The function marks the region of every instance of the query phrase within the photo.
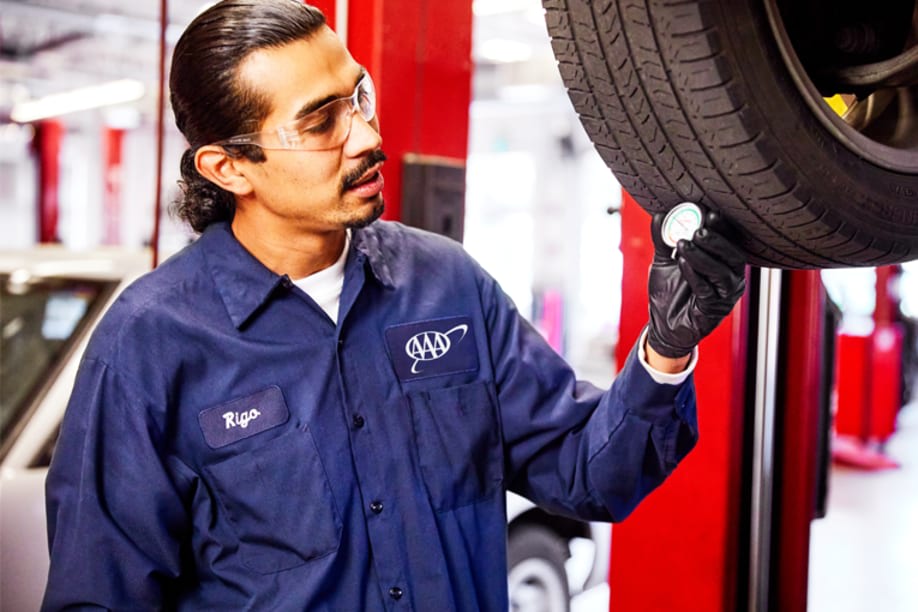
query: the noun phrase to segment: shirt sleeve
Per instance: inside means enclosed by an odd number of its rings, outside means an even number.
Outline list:
[[[482,288],[491,340],[491,352],[505,451],[505,473],[509,488],[551,512],[584,520],[622,520],[671,473],[682,458],[692,449],[697,439],[695,392],[691,371],[679,384],[661,384],[655,381],[646,367],[640,364],[635,346],[609,390],[603,391],[590,384],[577,380],[570,367],[521,316],[493,280],[488,278]]]
[[[665,384],[678,385],[685,381],[693,373],[698,361],[698,346],[694,347],[691,356],[689,363],[683,371],[676,373],[667,373],[657,370],[649,365],[647,358],[645,349],[648,330],[646,326],[637,343],[638,360],[654,381],[661,384]]]
[[[136,390],[136,386],[101,361],[87,359],[81,364],[46,482],[46,496],[50,558],[49,576],[42,609],[116,609],[149,610],[168,608],[170,586],[180,574],[180,542],[188,540],[188,522],[179,494],[160,453],[161,433],[150,419],[150,404]]]

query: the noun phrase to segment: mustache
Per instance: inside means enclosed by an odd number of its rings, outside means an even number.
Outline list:
[[[342,194],[356,185],[359,180],[363,177],[370,168],[388,159],[387,155],[380,148],[370,153],[354,170],[350,172],[343,178],[341,190]]]

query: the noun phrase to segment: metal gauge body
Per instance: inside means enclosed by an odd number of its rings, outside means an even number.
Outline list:
[[[675,248],[680,239],[691,240],[696,230],[702,226],[703,214],[699,206],[690,202],[683,202],[672,208],[665,217],[662,223],[662,239],[666,245]]]

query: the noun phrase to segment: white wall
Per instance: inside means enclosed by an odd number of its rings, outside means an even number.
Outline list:
[[[58,231],[62,244],[74,250],[92,249],[105,241],[105,219],[104,114],[97,112],[87,112],[60,118],[65,127],[61,141],[59,195],[60,210]],[[24,248],[37,243],[37,226],[39,182],[37,157],[30,144],[31,128],[0,126],[0,247],[5,248]],[[147,247],[152,239],[156,172],[156,151],[155,124],[144,123],[125,130],[122,153],[120,216],[118,223],[119,245],[131,248]],[[171,124],[167,124],[163,168],[161,249],[165,257],[188,242],[191,231],[168,217],[168,206],[178,193],[179,161],[186,146],[184,139]]]
[[[620,204],[621,190],[615,178],[599,158],[574,113],[562,87],[529,88],[527,96],[478,100],[472,103],[467,177],[465,247],[498,281],[526,317],[531,315],[538,296],[550,291],[561,296],[564,306],[564,342],[561,352],[581,376],[599,384],[610,383],[614,369],[613,353],[618,331],[621,283],[620,220],[605,211]]]
[[[32,137],[32,130],[30,126],[0,125],[0,248],[5,249],[23,248],[35,242],[37,231],[37,212],[35,203],[37,199],[37,165],[30,151],[30,141]]]

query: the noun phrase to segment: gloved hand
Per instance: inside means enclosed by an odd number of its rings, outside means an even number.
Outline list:
[[[681,240],[677,243],[675,259],[672,248],[663,242],[661,228],[665,213],[654,214],[651,226],[655,252],[648,279],[650,321],[647,340],[651,348],[664,357],[679,358],[689,354],[702,338],[708,335],[732,309],[745,290],[745,259],[741,251],[726,238],[727,226],[718,213],[707,212],[703,227],[696,231],[691,241]]]

